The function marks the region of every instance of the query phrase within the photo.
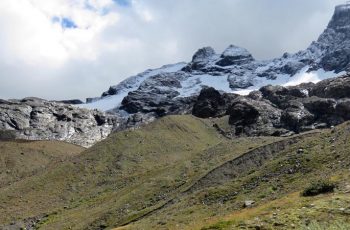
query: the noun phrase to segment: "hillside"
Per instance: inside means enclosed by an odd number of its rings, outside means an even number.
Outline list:
[[[60,162],[67,161],[71,158],[80,154],[84,149],[84,148],[74,145],[62,142],[54,141],[33,141],[20,140],[16,141],[6,141],[0,142],[0,188],[8,186],[16,182],[24,179],[28,177],[33,177],[41,172],[49,170],[56,164]]]
[[[118,132],[112,135],[107,139],[66,162],[59,163],[49,170],[0,189],[0,201],[4,206],[0,213],[0,223],[9,223],[15,220],[37,217],[41,218],[40,226],[44,229],[59,229],[71,226],[74,229],[96,228],[100,226],[116,226],[124,224],[163,204],[185,189],[197,178],[213,167],[222,163],[229,159],[234,155],[239,155],[251,148],[270,142],[276,138],[250,138],[231,141],[217,133],[215,129],[205,122],[191,116],[174,116],[161,119],[139,130]]]
[[[323,220],[319,213],[326,215],[330,213],[339,221],[348,221],[346,199],[341,193],[348,187],[349,165],[348,153],[349,123],[344,124],[333,130],[315,131],[286,138],[280,137],[244,137],[230,139],[220,134],[213,124],[226,124],[221,120],[227,117],[205,120],[186,115],[165,117],[139,129],[114,133],[105,140],[79,154],[70,154],[66,160],[57,161],[45,170],[38,171],[32,176],[21,178],[0,188],[0,221],[3,225],[2,229],[18,229],[24,226],[41,229],[102,229],[123,226],[127,229],[198,229],[213,226],[209,229],[233,228],[242,223],[248,226],[255,225],[255,216],[259,216],[267,227],[276,223],[269,218],[269,211],[274,210],[274,202],[281,205],[281,212],[293,213],[289,216],[278,219],[281,224],[305,225],[307,218],[314,220]],[[310,182],[323,177],[336,181],[338,186],[336,197],[341,197],[338,203],[345,207],[344,212],[330,212],[330,207],[338,211],[336,204],[326,206],[328,195],[314,198],[303,198],[298,195]],[[299,204],[315,202],[315,211],[311,210],[306,216],[298,220]],[[243,210],[243,203],[247,200],[255,201],[252,211]],[[295,209],[291,206],[285,207],[284,202],[293,202]],[[61,148],[62,152],[73,153],[71,149]],[[22,145],[23,143],[14,142],[6,145]]]
[[[348,158],[349,150],[349,122],[332,130],[324,130],[320,132],[310,133],[295,137],[289,138],[266,145],[247,152],[241,157],[235,158],[207,172],[192,186],[178,195],[176,199],[161,209],[142,219],[126,227],[117,229],[219,229],[348,229],[350,221],[349,217],[349,199],[348,195],[350,191],[349,170],[350,162]],[[304,197],[300,195],[313,181],[328,180],[337,185],[336,192],[312,197]],[[255,201],[251,207],[244,208],[245,201]]]

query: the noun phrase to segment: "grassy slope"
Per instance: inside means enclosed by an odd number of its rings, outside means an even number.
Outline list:
[[[212,125],[212,121],[198,119],[191,116],[171,116],[159,120],[141,129],[117,133],[80,154],[52,166],[49,171],[44,170],[31,177],[24,178],[16,183],[0,188],[0,224],[29,217],[44,216],[40,223],[40,229],[94,229],[125,225],[122,229],[230,229],[254,227],[258,224],[271,228],[284,228],[291,225],[302,226],[310,219],[324,218],[320,213],[312,210],[323,210],[326,216],[330,211],[322,208],[330,207],[338,211],[339,207],[327,204],[335,199],[346,202],[345,195],[341,193],[348,182],[350,163],[348,156],[350,131],[348,123],[338,127],[336,132],[324,131],[299,137],[281,148],[273,148],[279,144],[268,145],[286,139],[270,137],[227,139],[220,135]],[[330,177],[339,183],[340,192],[335,195],[327,195],[314,198],[301,198],[298,193],[312,180],[321,177]],[[245,153],[257,150],[262,149],[270,153],[271,157],[253,158],[243,164],[232,174],[228,165],[237,163],[235,159]],[[316,209],[308,209],[310,213],[304,217],[300,207],[308,204],[314,201]],[[254,209],[242,209],[242,202],[247,199],[256,201]],[[342,221],[348,221],[347,216],[334,211],[333,216]],[[298,148],[304,148],[305,154],[297,154]],[[274,212],[278,212],[278,216],[270,217]],[[221,126],[221,120],[215,120]]]
[[[82,152],[84,148],[63,142],[53,141],[16,141],[12,142],[8,141],[0,142],[0,188],[15,182],[34,175],[46,170],[56,163],[67,160],[72,157],[77,155]]]
[[[350,148],[350,133],[349,122],[338,127],[335,131],[325,130],[321,132],[307,135],[279,152],[273,160],[268,160],[258,167],[249,169],[249,171],[244,170],[235,178],[220,179],[220,184],[215,183],[189,193],[181,194],[177,201],[148,217],[122,229],[249,229],[259,227],[263,229],[306,229],[307,223],[313,229],[332,229],[331,225],[336,229],[348,229],[350,221],[350,201],[348,193],[350,189],[350,160],[349,156]],[[336,194],[324,195],[308,198],[300,197],[300,193],[311,181],[326,178],[335,181],[338,185],[338,190]],[[243,209],[244,200],[252,200],[256,201],[254,209]],[[218,178],[214,176],[219,174],[213,171],[211,177],[217,182]],[[227,167],[222,167],[222,173],[228,174]],[[303,154],[297,153],[299,148],[305,149]],[[251,167],[247,161],[247,167]]]
[[[46,171],[34,177],[26,178],[9,186],[0,189],[0,203],[5,204],[0,213],[0,223],[6,223],[15,220],[38,216],[46,216],[40,223],[41,229],[60,229],[69,228],[78,229],[97,228],[107,226],[116,226],[128,223],[139,218],[169,201],[207,171],[233,157],[252,148],[275,140],[275,138],[247,138],[230,141],[219,135],[211,125],[199,119],[189,116],[171,116],[159,120],[139,130],[121,132],[112,135],[106,140],[99,143],[68,162],[63,162],[56,165],[50,171]]]

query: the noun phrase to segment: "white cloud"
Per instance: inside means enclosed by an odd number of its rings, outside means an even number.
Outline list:
[[[0,0],[0,98],[18,98],[28,96],[35,96],[53,99],[74,98],[81,98],[98,95],[110,85],[114,85],[125,78],[149,68],[180,61],[188,61],[198,48],[210,45],[220,52],[231,43],[243,46],[249,50],[258,58],[268,58],[280,55],[286,51],[293,52],[304,48],[322,32],[331,16],[335,5],[344,2],[339,0],[287,0],[283,1],[269,0],[217,0],[214,5],[213,0],[129,0],[130,4],[118,4],[112,0]],[[77,28],[62,28],[62,20],[70,20]],[[54,17],[59,19],[55,23]]]

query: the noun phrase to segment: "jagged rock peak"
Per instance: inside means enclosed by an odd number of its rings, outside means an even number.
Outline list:
[[[350,23],[350,3],[345,4],[336,6],[334,14],[328,26],[328,28],[332,28],[338,30],[336,29],[341,29],[345,27],[348,28],[350,27],[349,25]]]
[[[254,61],[254,59],[252,55],[244,48],[239,47],[234,45],[230,45],[222,54],[221,56],[221,60],[219,60],[216,64],[220,66],[240,65],[249,63],[253,61]]]
[[[252,56],[250,52],[247,49],[233,45],[230,45],[229,47],[225,49],[221,56],[222,57],[247,57],[252,58]]]
[[[215,55],[216,54],[215,50],[211,47],[204,47],[200,49],[193,55],[192,62],[201,62],[207,60],[211,57]]]

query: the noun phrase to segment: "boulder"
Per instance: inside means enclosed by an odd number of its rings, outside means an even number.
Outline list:
[[[307,84],[303,84],[297,87],[290,87],[276,86],[268,85],[261,88],[259,90],[261,93],[263,98],[270,101],[278,107],[282,109],[288,108],[289,104],[288,106],[289,101],[298,99],[299,98],[304,98],[308,97],[308,93],[310,89],[311,85]]]
[[[273,135],[276,133],[284,133],[284,131],[280,129],[281,127],[280,122],[281,114],[281,110],[275,107],[267,101],[262,100],[260,101],[256,101],[250,98],[240,96],[235,99],[232,104],[229,108],[227,112],[229,116],[229,124],[235,128],[235,134],[238,135],[242,135],[242,134],[251,136],[260,135]]]
[[[312,89],[310,93],[310,96],[316,96],[322,98],[330,98],[337,99],[346,98],[350,98],[350,75],[346,75],[341,77],[324,80],[316,84]]]
[[[312,125],[314,121],[314,117],[304,106],[301,102],[297,101],[293,101],[289,102],[289,107],[282,111],[281,120],[282,125],[288,129],[298,133],[299,132],[303,130],[303,127],[307,126]]]
[[[243,207],[246,208],[252,207],[255,203],[255,201],[251,200],[248,200],[244,201]]]
[[[340,116],[342,119],[346,120],[350,120],[350,99],[343,99],[339,101],[338,100],[335,110],[336,115]]]
[[[226,113],[226,104],[224,99],[220,92],[215,89],[211,87],[209,88],[204,88],[200,93],[193,107],[192,113],[193,115],[198,117],[203,118],[215,117],[223,115]]]

